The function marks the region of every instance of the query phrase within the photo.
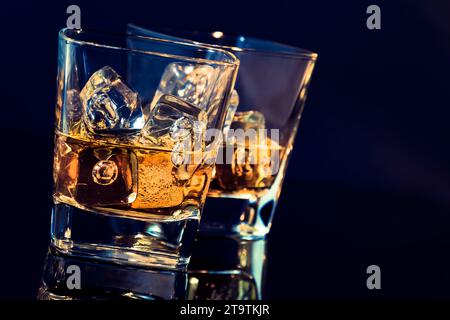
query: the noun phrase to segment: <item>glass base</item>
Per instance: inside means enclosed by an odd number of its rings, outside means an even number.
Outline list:
[[[188,218],[176,220],[149,220],[103,214],[87,211],[65,204],[56,204],[52,212],[51,245],[60,253],[73,256],[85,257],[122,264],[127,264],[173,270],[185,271],[190,258],[193,243],[199,224],[199,211]]]
[[[54,248],[50,248],[46,260],[38,296],[38,300],[127,300],[131,299],[138,300],[173,300],[186,299],[187,274],[183,272],[156,270],[145,268],[98,262],[91,259],[82,259],[59,254]],[[78,288],[69,287],[68,282],[72,274],[67,272],[68,268],[75,265],[79,267],[80,281]]]
[[[258,196],[237,197],[233,195],[226,195],[223,193],[216,195],[210,191],[203,212],[199,233],[204,236],[217,236],[237,238],[251,240],[263,239],[269,233],[272,219],[276,204],[275,199],[271,195],[258,197]]]
[[[266,298],[265,291],[265,281],[267,258],[267,240],[250,240],[225,237],[219,236],[198,236],[194,245],[193,254],[189,266],[189,276],[188,299],[201,300],[212,300],[216,299],[225,300],[258,300]]]

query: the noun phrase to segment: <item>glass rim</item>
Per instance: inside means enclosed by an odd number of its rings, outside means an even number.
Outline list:
[[[135,35],[108,32],[93,30],[64,28],[59,31],[59,40],[64,40],[70,43],[74,43],[81,46],[90,46],[94,47],[114,50],[134,52],[151,56],[156,56],[199,63],[218,64],[233,67],[238,67],[240,64],[240,60],[231,52],[211,45],[200,43],[196,43],[189,41],[161,39],[154,37]],[[221,54],[228,59],[226,60],[217,60],[202,58],[191,57],[180,54],[175,54],[160,52],[159,51],[145,50],[112,45],[99,42],[76,39],[73,34],[81,35],[79,34],[99,35],[115,37],[121,37],[125,39],[134,39],[147,41],[151,41],[158,43],[172,44],[182,47],[186,47],[207,52],[216,52]]]
[[[274,51],[261,49],[249,48],[244,48],[233,46],[210,43],[194,40],[183,38],[180,35],[167,33],[166,35],[178,38],[177,41],[185,41],[197,45],[211,47],[224,50],[228,52],[245,52],[255,54],[260,54],[278,57],[285,57],[305,59],[313,61],[316,61],[318,57],[318,53],[305,49],[279,42],[260,38],[240,35],[234,35],[226,34],[219,31],[210,32],[191,30],[181,30],[169,28],[163,28],[156,32],[171,32],[180,33],[188,35],[208,35],[214,38],[213,34],[217,32],[221,33],[220,38],[233,38],[238,39],[242,37],[245,39],[252,39],[269,43],[292,49],[294,51],[282,50],[278,50]],[[133,23],[129,23],[128,26],[130,26],[142,29],[142,27]],[[155,37],[144,35],[140,35],[140,37],[152,39],[155,39]]]

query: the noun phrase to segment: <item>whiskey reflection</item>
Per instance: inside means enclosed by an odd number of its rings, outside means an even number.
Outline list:
[[[199,237],[194,245],[194,249],[189,268],[189,274],[187,296],[188,300],[259,300],[265,298],[264,293],[266,262],[266,255],[267,249],[266,240],[251,240],[233,239],[218,237]]]
[[[188,273],[151,269],[139,267],[107,263],[83,258],[64,256],[50,247],[45,261],[41,284],[37,299],[42,300],[120,300],[124,299],[153,300],[254,300],[263,299],[266,257],[266,240],[254,240],[230,239],[215,237],[201,237],[196,241]],[[72,266],[79,267],[79,288],[76,287],[76,271]]]

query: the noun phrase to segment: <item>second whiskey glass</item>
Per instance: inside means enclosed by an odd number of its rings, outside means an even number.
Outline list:
[[[316,53],[295,47],[266,40],[239,36],[228,36],[218,31],[210,33],[169,30],[154,31],[130,24],[128,28],[128,33],[164,39],[190,41],[195,44],[204,43],[233,53],[240,61],[239,71],[235,87],[228,111],[224,142],[220,148],[213,179],[200,226],[200,233],[207,235],[236,236],[246,238],[260,238],[268,234],[280,194],[307,94],[308,89],[317,57]],[[236,135],[230,133],[244,132],[240,139],[235,139]]]

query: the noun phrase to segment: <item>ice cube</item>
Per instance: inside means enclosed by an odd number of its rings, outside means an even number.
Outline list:
[[[253,110],[249,111],[241,112],[236,112],[230,125],[230,127],[227,131],[225,137],[226,143],[230,145],[237,143],[242,144],[249,144],[252,146],[258,145],[258,140],[265,137],[260,137],[261,134],[265,135],[265,118],[263,114],[258,111]]]
[[[145,145],[157,145],[171,150],[171,159],[173,166],[173,175],[178,182],[183,183],[189,179],[203,160],[203,152],[205,149],[205,143],[207,120],[207,116],[206,112],[195,106],[184,101],[177,97],[170,95],[163,95],[151,112],[149,119],[144,128],[141,141]]]
[[[255,145],[251,145],[247,144],[243,146],[237,144],[224,146],[219,153],[226,153],[231,152],[231,159],[226,163],[221,162],[216,165],[215,179],[217,183],[222,189],[231,190],[236,190],[246,188],[266,188],[271,186],[275,178],[276,173],[278,169],[279,160],[282,155],[282,149],[277,142],[269,138],[265,138],[264,142],[260,141]]]
[[[219,155],[216,170],[215,178],[218,184],[221,188],[231,190],[245,188],[258,188],[269,187],[273,181],[281,151],[282,150],[275,135],[270,138],[267,135],[264,115],[256,110],[235,113],[226,142],[219,151]]]
[[[265,129],[265,119],[264,115],[260,112],[255,110],[251,110],[253,111],[237,112],[234,115],[233,120],[230,126],[231,129],[241,129],[245,130],[252,129],[258,130],[259,129]]]
[[[67,142],[67,138],[57,135],[55,138],[54,167],[53,173],[55,194],[59,197],[64,197],[68,199],[72,198],[76,191],[78,172],[78,155],[76,146],[71,145]]]
[[[80,94],[81,99],[83,106],[83,121],[89,131],[97,134],[110,133],[119,130],[126,132],[134,132],[142,129],[144,120],[141,106],[139,98],[136,92],[129,88],[118,74],[110,66],[105,66],[94,73],[89,79]]]
[[[155,150],[137,149],[139,187],[136,199],[130,206],[135,209],[147,209],[173,207],[180,205],[183,200],[183,186],[178,185],[174,179],[172,172],[173,168],[170,152],[159,151]]]
[[[88,147],[80,151],[78,158],[78,173],[75,200],[80,204],[87,206],[93,206],[122,205],[131,203],[136,199],[137,191],[137,161],[135,153],[128,148],[110,147]]]
[[[232,90],[231,96],[228,105],[226,117],[224,123],[224,127],[223,132],[225,136],[227,135],[234,117],[238,106],[239,104],[239,96],[236,90]]]
[[[67,90],[64,102],[65,106],[64,108],[66,115],[64,118],[66,127],[63,127],[64,129],[69,131],[70,134],[74,135],[78,135],[82,134],[82,104],[80,98],[80,93],[75,88]]]
[[[169,95],[163,95],[152,110],[148,120],[143,129],[142,134],[145,143],[149,143],[164,147],[173,148],[176,144],[187,142],[188,138],[192,146],[201,149],[203,145],[206,131],[207,115],[203,110],[175,96]]]
[[[218,72],[214,67],[207,65],[196,65],[188,63],[177,62],[168,64],[163,74],[152,105],[152,108],[163,94],[170,94],[176,96],[202,109],[206,109],[208,105],[214,86],[214,84],[218,77]]]

